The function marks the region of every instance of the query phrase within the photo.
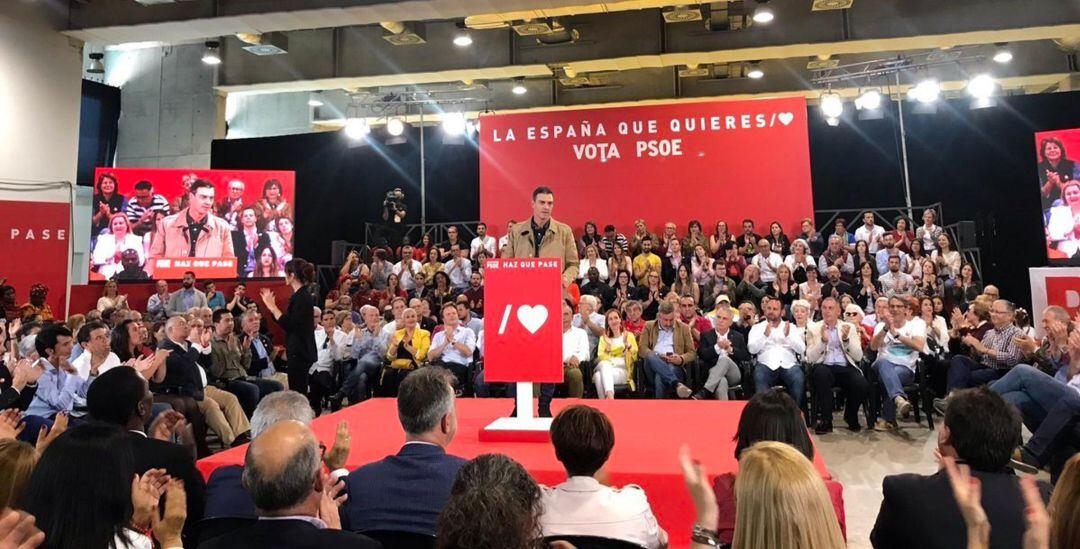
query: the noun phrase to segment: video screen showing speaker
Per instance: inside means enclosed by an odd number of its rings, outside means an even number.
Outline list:
[[[190,270],[198,277],[218,279],[282,277],[284,264],[293,256],[295,172],[289,171],[266,171],[98,168],[95,172],[92,210],[90,279],[129,281],[154,279],[177,280]]]
[[[1042,206],[1049,263],[1053,265],[1080,265],[1080,165],[1075,160],[1080,151],[1080,128],[1036,133],[1038,183]]]

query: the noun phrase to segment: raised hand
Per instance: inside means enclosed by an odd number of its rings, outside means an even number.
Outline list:
[[[956,502],[960,510],[968,531],[968,549],[989,547],[989,539],[991,526],[981,503],[981,484],[978,478],[972,476],[969,466],[965,464],[957,464],[954,458],[944,455],[942,462],[949,479]]]
[[[1021,492],[1025,502],[1025,521],[1027,526],[1023,540],[1023,549],[1048,549],[1050,537],[1050,517],[1044,503],[1035,478],[1031,477],[1021,477],[1020,482]]]
[[[338,424],[334,442],[323,458],[324,463],[330,471],[338,469],[344,468],[348,457],[351,446],[351,437],[347,421],[343,421]]]
[[[56,415],[51,429],[43,425],[39,431],[35,448],[35,450],[39,458],[53,441],[66,431],[69,421],[69,415],[65,412],[61,412]]]
[[[157,514],[158,503],[165,484],[169,479],[164,469],[151,469],[142,475],[135,474],[132,480],[131,493],[133,509],[132,521],[137,527],[146,528],[151,527],[153,516]]]
[[[167,483],[164,490],[165,496],[164,512],[160,515],[156,512],[151,515],[151,526],[154,536],[159,542],[161,547],[182,547],[181,532],[187,517],[187,510],[186,493],[181,480],[174,479]]]
[[[35,518],[27,513],[5,508],[0,514],[0,549],[33,549],[40,546],[44,542],[45,534],[35,526]]]
[[[25,425],[22,421],[22,413],[16,409],[7,409],[0,413],[0,440],[16,439],[21,432],[25,429]]]
[[[342,494],[345,484],[343,480],[339,479],[335,482],[331,482],[330,477],[324,473],[319,473],[324,475],[324,487],[320,501],[319,510],[319,517],[326,525],[328,529],[340,531],[341,527],[339,509],[347,498],[347,494]]]
[[[174,429],[178,424],[184,421],[184,417],[181,413],[174,410],[168,410],[159,414],[152,423],[149,430],[149,436],[153,439],[162,441],[171,442]]]
[[[680,448],[679,457],[680,465],[683,472],[685,483],[694,503],[698,523],[705,528],[714,529],[716,524],[719,510],[716,498],[705,468],[698,460],[692,459],[688,445],[684,445]]]
[[[260,291],[260,296],[264,303],[268,308],[276,304],[276,298],[274,294],[270,288],[263,287]]]

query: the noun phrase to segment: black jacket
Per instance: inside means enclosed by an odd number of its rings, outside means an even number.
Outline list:
[[[315,302],[310,292],[305,288],[301,288],[292,294],[287,309],[277,321],[285,332],[285,345],[288,358],[288,363],[289,372],[299,370],[306,372],[317,359],[314,330],[314,312]]]
[[[348,531],[320,529],[307,521],[298,520],[260,520],[249,526],[211,539],[199,545],[199,549],[264,549],[275,548],[308,549],[334,548],[347,549],[379,549],[381,544],[365,536]]]
[[[661,278],[663,285],[670,287],[675,281],[677,277],[677,270],[680,265],[685,265],[689,271],[691,267],[690,261],[690,257],[684,255],[678,264],[674,264],[671,258],[665,256],[661,256],[662,261]]]
[[[7,365],[0,361],[0,410],[13,408],[25,411],[32,401],[36,392],[36,385],[24,387],[21,392],[12,387],[12,374]]]
[[[190,345],[185,349],[168,338],[159,345],[160,349],[172,351],[166,359],[166,374],[161,384],[152,384],[153,392],[175,394],[191,397],[201,401],[204,396],[201,379],[198,369],[199,353]]]
[[[702,333],[697,353],[701,363],[707,368],[711,367],[716,364],[719,356],[715,349],[717,341],[717,334],[715,330],[710,330]],[[732,352],[728,353],[730,358],[737,363],[744,361],[750,360],[751,356],[747,348],[746,338],[732,326],[729,330],[727,336],[732,345]]]
[[[145,434],[132,432],[130,436],[136,473],[142,474],[151,469],[158,468],[165,469],[168,475],[183,481],[186,494],[188,515],[184,529],[185,536],[190,540],[193,529],[202,517],[206,499],[205,486],[202,476],[195,467],[194,459],[188,451],[179,445],[149,438]]]
[[[943,471],[929,476],[906,474],[887,476],[883,482],[883,501],[870,539],[875,549],[910,549],[953,549],[966,547],[967,532],[963,518],[955,501],[947,474]],[[982,482],[982,504],[991,525],[990,549],[1020,548],[1025,530],[1025,505],[1020,491],[1018,477],[1010,472],[993,473],[972,470],[972,474]],[[1039,485],[1045,502],[1049,500],[1050,486],[1041,481]]]

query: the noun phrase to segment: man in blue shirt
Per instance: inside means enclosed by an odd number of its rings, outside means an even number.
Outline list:
[[[50,324],[45,327],[36,335],[35,346],[40,358],[40,364],[45,370],[38,381],[38,387],[33,400],[27,410],[26,414],[52,419],[60,412],[69,413],[77,406],[84,408],[87,390],[98,374],[97,368],[91,367],[88,378],[84,380],[78,376],[69,361],[73,345],[72,333],[64,325]]]

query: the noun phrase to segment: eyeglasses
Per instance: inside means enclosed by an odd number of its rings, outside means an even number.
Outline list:
[[[857,316],[857,313],[853,312],[846,312],[845,311],[844,316]]]

